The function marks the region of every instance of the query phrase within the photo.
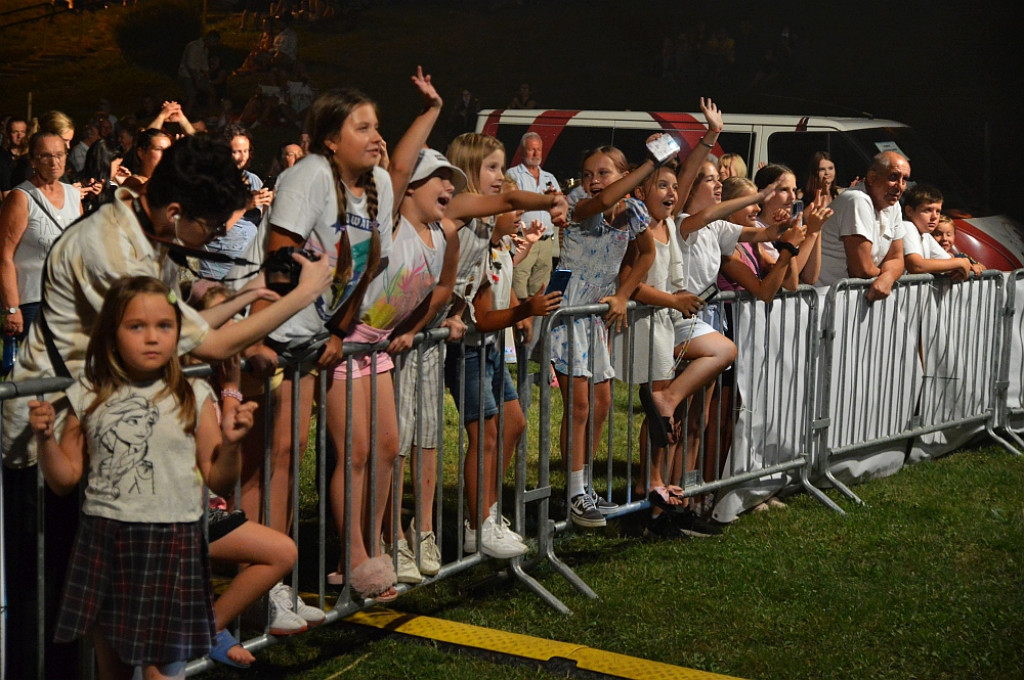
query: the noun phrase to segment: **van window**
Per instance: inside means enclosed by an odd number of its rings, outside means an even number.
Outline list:
[[[967,194],[960,179],[938,155],[913,129],[905,127],[878,127],[843,132],[831,130],[811,130],[803,132],[783,131],[770,133],[768,140],[768,154],[769,162],[786,164],[796,172],[798,187],[803,187],[807,179],[808,164],[815,151],[828,151],[836,165],[836,185],[845,188],[853,179],[864,176],[874,156],[883,150],[897,149],[907,156],[911,164],[911,185],[917,181],[935,184],[945,196],[944,209],[954,209],[977,213],[976,206],[969,206],[963,198]]]
[[[797,186],[801,188],[806,185],[810,160],[817,151],[826,151],[831,155],[836,167],[836,186],[847,187],[855,178],[863,176],[872,158],[837,131],[810,131],[800,132],[788,131],[771,133],[768,139],[768,162],[784,164],[794,170],[797,180]],[[814,199],[805,197],[806,202]]]

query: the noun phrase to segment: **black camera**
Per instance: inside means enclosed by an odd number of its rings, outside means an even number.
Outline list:
[[[292,291],[298,285],[302,265],[292,258],[292,254],[298,253],[311,261],[319,260],[319,254],[309,250],[288,246],[276,250],[270,253],[264,263],[266,287],[282,296]]]

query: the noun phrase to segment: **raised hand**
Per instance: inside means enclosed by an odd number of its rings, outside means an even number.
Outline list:
[[[721,132],[723,128],[723,120],[722,115],[716,104],[709,98],[700,97],[700,107],[707,122],[709,131],[716,133]]]
[[[418,65],[416,74],[412,76],[412,80],[421,94],[426,107],[441,108],[443,101],[431,82],[431,76],[423,74],[422,66]]]

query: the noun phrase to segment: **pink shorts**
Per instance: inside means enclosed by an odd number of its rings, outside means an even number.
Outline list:
[[[352,356],[352,377],[356,379],[368,376],[373,372],[382,373],[391,370],[394,366],[391,356],[385,350],[381,350],[376,353],[376,362],[373,358],[373,353],[363,353]],[[353,331],[344,338],[345,343],[355,343],[376,344],[389,338],[392,330],[383,330],[374,328],[360,322]],[[334,369],[334,380],[348,380],[348,358],[344,358]]]

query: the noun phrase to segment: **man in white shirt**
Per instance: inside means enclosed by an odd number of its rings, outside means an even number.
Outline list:
[[[869,301],[887,298],[891,293],[892,285],[904,272],[903,241],[904,229],[899,200],[905,189],[911,170],[908,160],[898,153],[888,151],[876,155],[863,183],[840,194],[831,204],[835,214],[824,224],[821,236],[822,246],[821,271],[816,285],[820,287],[829,286],[843,278],[875,279],[865,294]]]
[[[554,227],[549,213],[544,211],[526,211],[521,218],[524,229],[529,227],[535,219],[544,222],[545,231],[540,241],[535,244],[526,258],[515,267],[513,273],[513,290],[520,301],[541,291],[547,286],[552,270],[552,260],[556,243]],[[521,190],[543,193],[559,192],[560,188],[554,175],[542,169],[543,143],[539,134],[535,132],[527,132],[522,138],[521,143],[522,163],[508,170],[508,176],[515,180]]]

